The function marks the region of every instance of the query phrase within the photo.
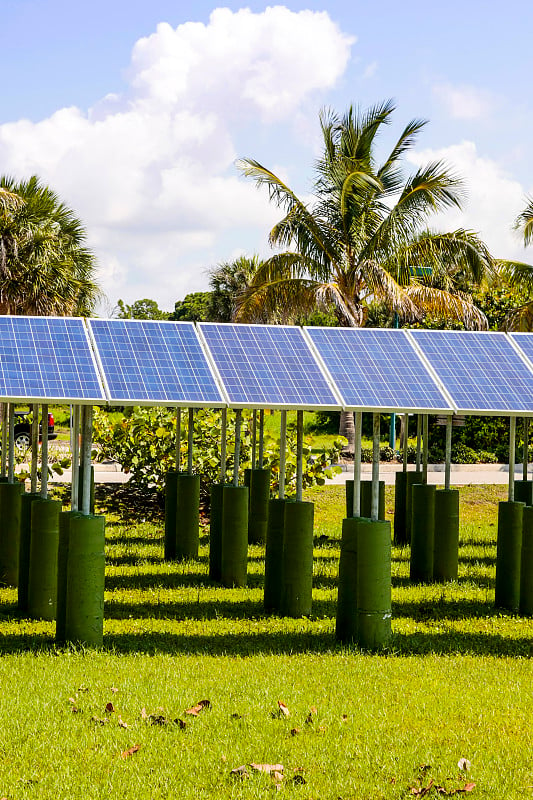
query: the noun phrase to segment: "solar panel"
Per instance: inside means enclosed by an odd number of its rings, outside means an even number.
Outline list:
[[[533,411],[533,374],[506,334],[494,332],[450,331],[430,330],[411,330],[409,334],[435,371],[453,400],[458,412],[471,413],[515,414]]]
[[[390,411],[398,410],[415,412],[430,411],[445,413],[451,411],[451,406],[417,353],[403,330],[389,329],[329,328],[309,327],[305,330],[323,361],[344,401],[346,410]]]
[[[222,407],[226,405],[192,323],[145,320],[117,320],[91,319],[89,325],[95,344],[110,400],[118,404]]]
[[[105,396],[83,320],[78,318],[0,316],[0,396],[1,400],[37,402],[43,401],[72,402],[92,401],[96,403],[105,401]]]
[[[222,383],[233,407],[270,408],[320,408],[341,409],[341,403],[334,393],[315,358],[299,327],[289,326],[200,323],[199,328],[204,338]]]
[[[528,361],[533,369],[533,333],[525,333],[513,333],[509,335],[514,344],[518,347],[521,353]]]

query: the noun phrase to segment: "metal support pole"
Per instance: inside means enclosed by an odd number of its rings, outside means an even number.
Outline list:
[[[259,415],[259,436],[258,459],[258,465],[259,469],[263,469],[264,457],[264,413],[265,415],[264,409],[261,409]]]
[[[32,455],[31,466],[31,492],[35,494],[37,492],[38,472],[39,446],[39,404],[33,404],[32,407],[31,443],[31,451]]]
[[[41,489],[40,493],[42,498],[47,498],[48,474],[48,404],[41,404],[41,438],[42,442],[41,447]]]
[[[353,498],[353,517],[360,517],[361,511],[360,495],[361,479],[361,451],[362,429],[362,412],[355,412],[354,417],[355,438],[354,445],[354,475]]]
[[[239,465],[240,457],[241,435],[242,412],[241,408],[236,410],[235,425],[235,437],[234,460],[234,465],[233,484],[236,488],[239,484]]]
[[[82,505],[81,512],[85,515],[89,515],[91,507],[91,482],[92,478],[91,471],[92,428],[93,413],[93,409],[90,405],[84,407],[82,427],[82,461],[83,475],[82,498]],[[43,418],[44,416],[44,406],[43,408]]]
[[[226,476],[227,444],[227,409],[223,407],[221,414],[221,435],[220,458],[220,482],[225,484]]]
[[[1,476],[6,477],[7,459],[8,425],[8,404],[4,402],[2,405],[2,440],[1,463]]]
[[[423,446],[422,473],[422,483],[427,485],[428,463],[429,427],[429,415],[425,414],[423,417]]]
[[[509,483],[508,498],[509,502],[514,502],[514,483],[515,461],[516,431],[516,417],[510,417],[510,424],[509,447]]]
[[[372,520],[378,520],[379,516],[379,476],[380,454],[380,413],[373,413],[373,450],[372,473],[371,517]],[[354,492],[355,494],[355,485]]]
[[[280,430],[279,470],[279,499],[285,499],[285,481],[286,459],[286,441],[287,419],[287,411],[281,411]]]
[[[523,438],[524,442],[523,447],[523,480],[526,481],[527,479],[528,470],[529,454],[528,450],[529,442],[529,418],[525,417],[523,420]]]
[[[297,413],[297,442],[296,465],[296,500],[301,502],[303,498],[303,411],[298,410]]]
[[[15,414],[14,416],[15,407],[13,403],[9,403],[9,448],[8,471],[8,479],[9,483],[13,483],[15,478],[15,448],[14,425]]]
[[[72,458],[71,477],[71,511],[79,511],[79,469],[80,449],[79,445],[80,421],[80,405],[74,405],[71,422],[72,426],[72,450],[71,454]]]
[[[256,443],[257,421],[257,411],[253,409],[252,422],[252,439],[251,460],[251,464],[253,470],[256,466]]]
[[[408,416],[407,412],[404,416],[403,446],[403,472],[407,472],[407,458],[408,452],[407,454],[408,446]]]
[[[193,474],[193,445],[194,423],[194,409],[189,407],[188,422],[188,465],[187,470],[189,475]]]
[[[422,415],[418,413],[417,418],[417,433],[416,462],[416,471],[420,471],[421,461],[421,448],[422,426]]]
[[[447,417],[446,424],[446,433],[445,456],[445,490],[450,490],[451,468],[451,459],[452,437],[452,429],[453,419],[451,415]]]
[[[389,441],[389,445],[392,449],[396,450],[396,415],[393,411],[390,416],[390,424]]]
[[[181,408],[177,407],[176,410],[176,431],[175,454],[175,466],[176,472],[180,472],[181,460]]]

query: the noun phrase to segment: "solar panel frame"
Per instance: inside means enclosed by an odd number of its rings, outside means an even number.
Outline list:
[[[40,403],[45,402],[63,404],[106,405],[107,398],[84,318],[78,317],[0,315],[0,401],[14,403]],[[12,391],[8,391],[7,381],[11,381]],[[82,344],[81,351],[75,344]]]
[[[344,411],[362,411],[386,413],[429,413],[443,415],[452,415],[455,411],[452,401],[434,374],[420,356],[407,336],[405,329],[381,328],[354,328],[348,327],[338,328],[314,326],[304,329],[312,344],[317,358],[321,361],[343,402]],[[406,352],[425,379],[424,384],[435,399],[433,403],[415,402],[413,392],[411,402],[396,402],[391,396],[389,388],[385,386],[390,402],[379,402],[378,391],[370,380],[382,381],[382,363],[376,359],[376,350],[372,353],[368,343],[365,350],[360,349],[364,339],[375,346],[380,338],[394,344],[397,349],[393,353],[397,360],[388,357],[387,364],[395,368],[394,379],[404,385],[407,379],[405,375],[398,375],[402,350]],[[338,352],[344,353],[344,358],[339,358],[335,364],[326,356],[325,349],[332,347],[332,342],[325,343],[327,339],[338,338],[340,344],[351,346],[338,347]],[[349,396],[348,391],[359,392],[361,402],[356,402],[353,395]],[[408,377],[412,380],[417,374],[413,366]],[[360,353],[360,364],[354,357],[354,352]],[[319,341],[322,333],[328,336]],[[363,372],[363,364],[366,357],[367,363]],[[356,343],[360,350],[353,350]],[[404,396],[407,401],[407,393],[404,388]],[[368,400],[364,400],[364,391]],[[354,383],[354,375],[358,383]],[[408,363],[404,360],[403,367]]]
[[[115,405],[153,407],[157,406],[177,408],[222,408],[227,406],[227,399],[214,371],[194,323],[165,320],[140,320],[128,319],[112,320],[88,319],[88,325],[109,403]],[[159,341],[146,335],[141,351],[136,352],[133,346],[132,333],[138,325],[136,334],[150,331],[162,333]],[[155,344],[162,344],[166,349],[166,360],[162,365],[155,348]],[[135,387],[137,391],[118,391],[115,379],[123,386]],[[156,378],[159,383],[156,391],[146,382],[149,377]],[[112,365],[109,360],[113,348],[117,359]],[[143,364],[139,356],[141,352],[148,356],[147,363]],[[165,336],[162,331],[179,333],[177,337]],[[118,345],[126,346],[126,350],[118,356]],[[202,387],[202,378],[208,378],[208,383]],[[180,367],[186,366],[185,371],[180,373]]]
[[[416,348],[438,376],[454,403],[458,414],[481,416],[522,416],[533,413],[533,367],[510,336],[503,332],[489,331],[413,330],[407,331]],[[444,363],[437,363],[435,356],[422,342],[433,338],[433,347],[439,339],[446,342],[448,358]],[[478,384],[474,383],[474,378],[480,379],[483,390],[483,396],[488,397],[498,386],[502,400],[499,404],[488,401],[465,401],[464,396],[468,388],[471,400],[481,393]],[[463,357],[457,360],[457,354],[461,340],[466,343],[470,337],[469,347],[471,351],[477,351],[477,360],[470,363]],[[450,376],[452,365],[460,364],[461,370],[456,370],[457,374]],[[480,354],[485,358],[481,366],[479,359]],[[490,340],[491,346],[486,346]],[[445,358],[441,353],[441,360]]]
[[[198,322],[197,327],[218,378],[225,391],[230,408],[266,409],[279,410],[342,410],[342,401],[321,365],[317,360],[301,327],[288,325],[267,325],[236,323],[220,323]],[[211,331],[216,331],[225,338],[225,347],[233,358],[242,357],[243,351],[242,340],[251,336],[256,337],[251,350],[254,354],[254,359],[247,359],[245,374],[238,375],[235,368],[231,376],[229,368],[222,369],[222,363],[218,352],[222,347],[222,339],[215,345]],[[292,339],[291,344],[301,347],[299,354],[305,354],[304,362],[297,358],[295,350],[284,354],[293,369],[285,369],[282,377],[285,382],[286,397],[282,398],[283,389],[279,389],[277,397],[272,394],[267,397],[267,390],[274,388],[275,380],[274,367],[279,367],[281,362],[281,353],[274,338],[281,335]],[[301,391],[314,391],[315,402],[303,397],[297,400],[286,399],[288,395],[298,392],[295,376],[298,370]],[[242,390],[242,379],[245,375],[251,382],[247,397],[237,394],[239,383]],[[266,359],[262,359],[263,352],[273,352],[275,364],[269,371],[267,368]],[[259,336],[269,331],[270,341],[263,342],[264,350],[258,350]],[[328,393],[328,402],[319,401],[320,393],[323,389]],[[309,377],[309,369],[322,385],[317,387]],[[258,375],[262,371],[264,383],[259,384]],[[232,348],[228,349],[227,341],[233,337]]]

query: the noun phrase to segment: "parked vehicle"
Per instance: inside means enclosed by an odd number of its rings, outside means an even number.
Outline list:
[[[31,446],[31,423],[28,418],[30,414],[30,410],[15,410],[15,424],[14,428],[15,446],[16,450],[20,453],[25,453]],[[55,423],[53,414],[48,413],[48,439],[52,440],[58,437],[55,431]],[[42,441],[42,420],[39,426],[39,441]]]

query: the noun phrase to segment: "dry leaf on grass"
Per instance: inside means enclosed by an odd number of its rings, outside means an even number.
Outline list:
[[[124,751],[121,752],[121,758],[125,760],[140,750],[141,746],[141,745],[137,744]]]
[[[193,716],[198,716],[201,711],[207,708],[207,709],[211,707],[211,702],[208,700],[201,700],[194,706],[186,710],[184,713]]]
[[[278,701],[278,707],[280,714],[286,717],[290,717],[290,712],[287,706],[284,702],[280,701]]]
[[[109,702],[108,702],[105,707],[105,713],[107,714],[114,713],[115,711],[115,709],[113,703]]]

